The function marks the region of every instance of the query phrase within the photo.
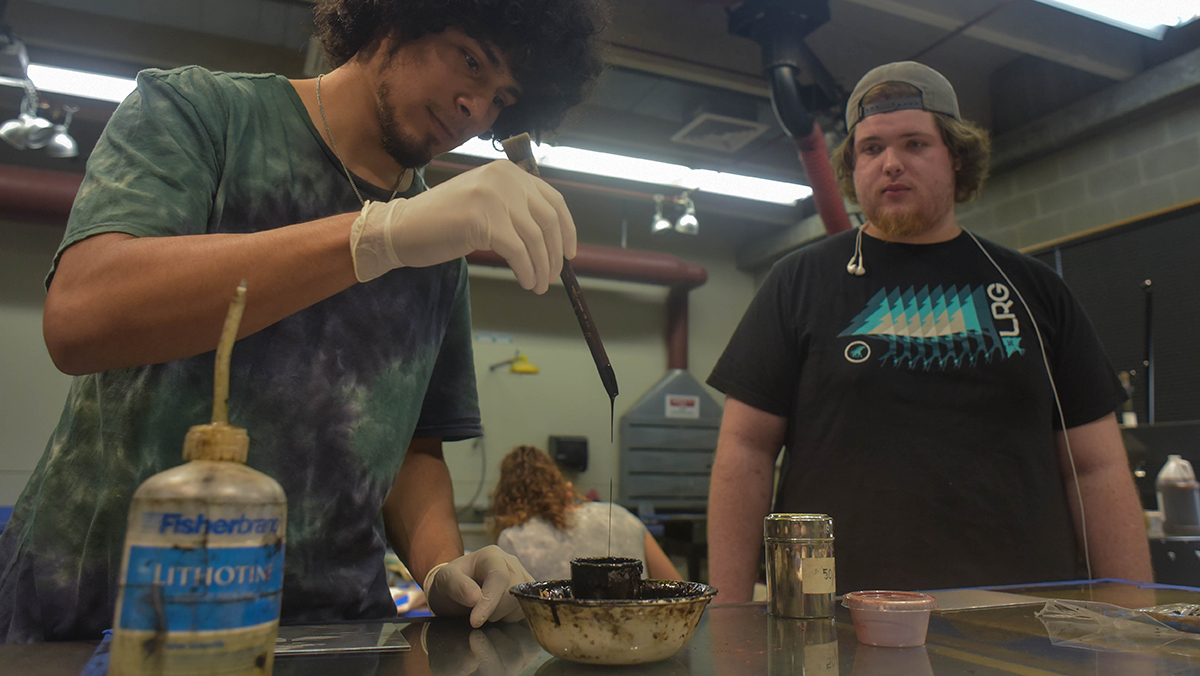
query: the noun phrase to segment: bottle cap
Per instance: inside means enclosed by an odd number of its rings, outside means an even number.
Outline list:
[[[875,611],[907,611],[930,610],[937,608],[936,598],[930,595],[918,592],[902,591],[869,590],[846,593],[843,597],[843,605],[850,609],[861,609]]]
[[[199,460],[230,461],[245,462],[248,454],[249,439],[246,429],[223,423],[212,423],[210,424],[192,426],[185,438],[183,456],[184,461]]]
[[[1190,463],[1179,455],[1174,454],[1170,454],[1167,461],[1157,476],[1157,481],[1172,482],[1191,482],[1196,480],[1193,468]]]

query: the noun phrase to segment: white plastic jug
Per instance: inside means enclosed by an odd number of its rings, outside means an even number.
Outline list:
[[[1163,514],[1163,533],[1169,536],[1200,536],[1200,482],[1197,481],[1191,464],[1179,455],[1170,455],[1157,477],[1156,486],[1159,507]]]

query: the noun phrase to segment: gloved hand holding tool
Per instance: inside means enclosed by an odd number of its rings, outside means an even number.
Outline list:
[[[367,201],[351,230],[351,247],[356,276],[363,283],[398,267],[425,267],[453,260],[477,250],[493,250],[505,259],[522,287],[543,294],[560,275],[563,259],[575,257],[577,240],[574,222],[561,195],[542,179],[532,176],[507,160],[498,160],[465,172],[414,197],[385,203]]]

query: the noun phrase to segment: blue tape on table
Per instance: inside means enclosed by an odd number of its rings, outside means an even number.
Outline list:
[[[103,639],[88,662],[80,673],[80,676],[106,676],[108,672],[109,656],[109,651],[112,635],[112,630],[105,630]]]

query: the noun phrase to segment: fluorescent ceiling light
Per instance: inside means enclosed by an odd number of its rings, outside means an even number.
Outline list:
[[[813,192],[808,186],[728,173],[693,169],[686,166],[549,144],[534,144],[534,155],[540,165],[565,170],[676,187],[781,204],[791,204],[810,196]],[[135,88],[136,80],[30,63],[26,72],[37,90],[121,103]],[[496,150],[490,142],[475,138],[456,149],[455,153],[489,159],[505,158],[503,152]],[[1,83],[20,85],[20,80]]]
[[[119,103],[135,89],[136,83],[135,79],[110,76],[37,64],[28,64],[27,75],[37,90]]]
[[[798,184],[708,170],[699,170],[680,165],[562,146],[535,144],[532,151],[540,166],[615,178],[639,181],[781,204],[791,204],[812,195],[811,187]],[[495,149],[490,141],[474,138],[455,149],[453,153],[489,159],[504,159],[505,153]]]
[[[1167,28],[1182,26],[1200,16],[1196,0],[1038,0],[1044,4],[1050,5],[1130,31],[1161,40]]]

